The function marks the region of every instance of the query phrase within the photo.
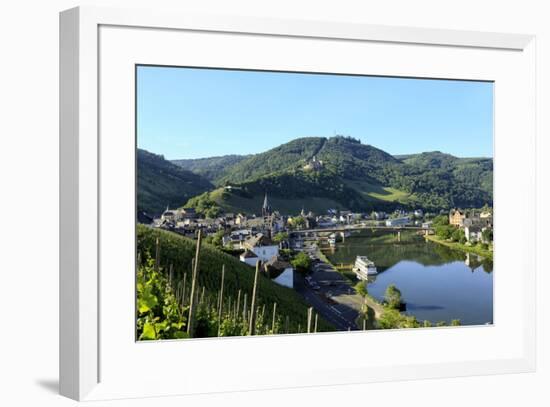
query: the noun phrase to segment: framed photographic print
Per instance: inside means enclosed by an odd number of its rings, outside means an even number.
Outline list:
[[[169,395],[527,371],[534,370],[534,284],[535,126],[534,37],[524,35],[197,15],[83,7],[64,11],[60,19],[61,157],[60,385],[62,394],[80,400]]]

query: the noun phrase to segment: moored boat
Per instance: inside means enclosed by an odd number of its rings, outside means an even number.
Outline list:
[[[359,279],[366,280],[369,275],[374,275],[378,274],[377,269],[374,263],[365,256],[357,256],[354,266],[352,270],[357,276]]]

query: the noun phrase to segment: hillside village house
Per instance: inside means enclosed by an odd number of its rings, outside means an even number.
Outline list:
[[[471,225],[473,226],[466,226],[464,227],[465,237],[468,242],[475,242],[482,241],[482,229],[481,227],[476,225]]]
[[[225,246],[231,243],[234,247],[236,244],[239,248],[243,241],[253,233],[250,229],[241,229],[239,230],[232,231],[229,235],[224,235],[222,239],[223,245]]]
[[[286,287],[293,288],[294,286],[294,270],[291,264],[285,261],[277,256],[273,256],[269,261],[264,264],[264,269],[268,277],[273,281],[278,284]]]
[[[275,244],[262,233],[258,233],[254,235],[249,237],[245,241],[241,243],[241,248],[253,252],[262,262],[266,262],[270,260],[273,256],[279,256],[279,246]]]
[[[160,218],[161,221],[165,221],[176,222],[186,219],[197,219],[198,216],[194,208],[185,208],[171,209],[167,206],[166,210],[162,214]]]
[[[449,224],[456,226],[461,227],[476,225],[488,226],[492,226],[492,213],[488,211],[479,212],[478,210],[470,210],[452,209],[449,214]]]
[[[384,220],[387,216],[385,212],[380,211],[376,211],[372,213],[372,218],[375,220]]]
[[[238,214],[237,214],[234,220],[235,225],[241,225],[239,226],[245,225],[247,218],[245,214],[240,213]]]
[[[252,251],[247,249],[239,256],[239,260],[249,265],[254,267],[259,260],[259,257]]]
[[[459,209],[451,209],[449,216],[449,224],[455,226],[460,227],[471,226],[479,223],[480,219],[479,213],[473,210],[468,211]]]
[[[491,211],[484,211],[480,212],[475,210],[471,210],[467,211],[458,209],[452,209],[449,214],[449,224],[463,229],[466,240],[471,243],[476,242],[483,242],[483,231],[493,228],[493,219]]]

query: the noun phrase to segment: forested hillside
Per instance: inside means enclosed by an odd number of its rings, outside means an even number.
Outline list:
[[[212,189],[213,185],[205,178],[171,163],[159,155],[153,154],[144,150],[137,149],[137,210],[152,214],[157,214],[163,211],[168,205],[173,208],[183,205],[188,199],[205,191]]]
[[[247,155],[228,155],[224,156],[193,159],[186,159],[172,160],[171,162],[187,170],[203,176],[207,179],[214,182],[224,176],[231,167],[250,157]]]
[[[216,166],[215,177],[211,180],[216,186],[231,185],[231,190],[218,189],[188,203],[194,206],[207,200],[221,211],[250,211],[267,191],[273,199],[285,200],[284,209],[299,210],[303,207],[310,209],[342,208],[359,211],[385,210],[397,207],[421,207],[428,210],[447,209],[454,206],[465,207],[479,207],[487,203],[492,205],[492,182],[493,166],[491,158],[459,158],[438,152],[432,152],[395,157],[381,150],[352,138],[339,136],[328,138],[313,137],[297,139],[265,152],[251,156],[227,159],[229,164],[222,171],[221,158],[217,157],[209,164],[208,159],[202,159],[196,171],[204,171],[211,165]],[[311,164],[315,156],[317,162],[314,169]]]

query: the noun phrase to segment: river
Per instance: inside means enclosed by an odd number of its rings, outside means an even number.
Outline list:
[[[380,301],[384,299],[384,293],[389,284],[395,284],[402,294],[403,299],[407,304],[406,313],[416,316],[419,321],[428,320],[435,324],[439,321],[449,322],[454,319],[459,319],[462,325],[479,325],[493,322],[493,270],[492,261],[481,258],[473,254],[468,254],[424,239],[413,231],[403,231],[399,242],[396,233],[375,230],[356,232],[342,242],[338,242],[335,247],[322,250],[333,264],[349,264],[354,262],[357,255],[365,255],[376,264],[379,274],[369,280],[368,289],[369,293]]]

